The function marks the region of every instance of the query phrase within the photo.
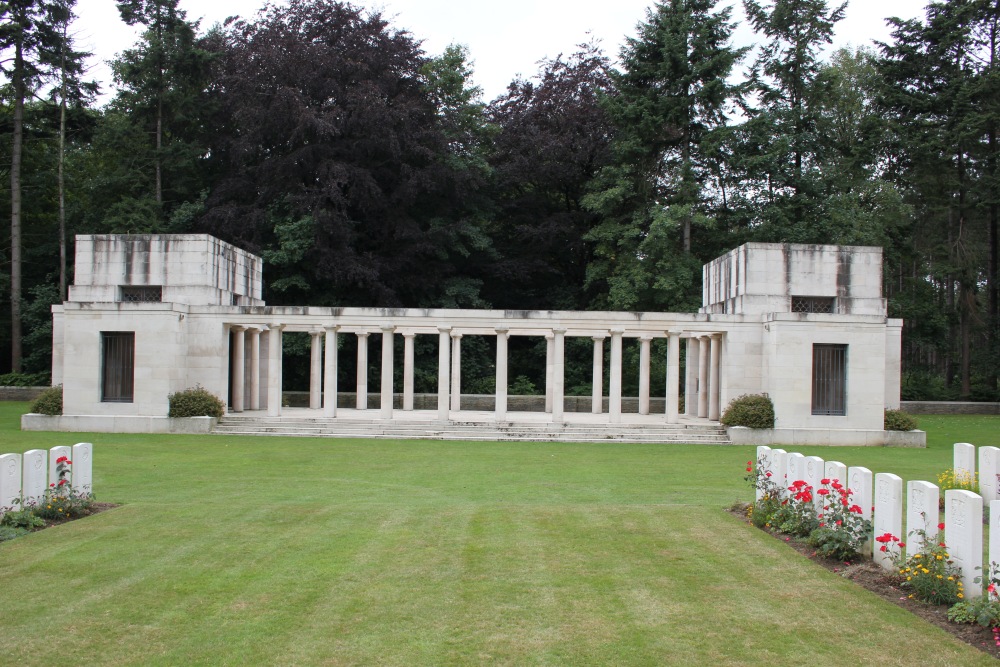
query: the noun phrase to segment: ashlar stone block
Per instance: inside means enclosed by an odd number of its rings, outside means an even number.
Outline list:
[[[18,505],[20,501],[22,477],[22,458],[20,454],[9,453],[0,456],[0,515],[9,510],[19,509]]]
[[[94,490],[92,489],[93,467],[93,443],[77,443],[72,448],[72,477],[71,482],[73,490],[82,493],[90,493]]]
[[[22,463],[22,489],[24,505],[36,504],[42,501],[47,487],[47,463],[48,453],[44,450],[30,450],[24,453]]]
[[[934,484],[924,481],[908,481],[907,486],[907,518],[906,553],[910,555],[926,552],[926,541],[935,542],[938,535],[939,511],[939,488]],[[926,538],[922,536],[919,531],[924,531]]]
[[[979,447],[979,489],[985,503],[988,507],[992,507],[991,503],[996,500],[1000,500],[1000,448],[989,446]]]
[[[874,534],[876,538],[886,534],[902,539],[902,497],[903,483],[900,477],[891,473],[877,473],[875,477]],[[891,543],[887,545],[876,541],[873,544],[873,559],[885,570],[892,571],[896,568],[892,558],[898,553],[895,546]],[[881,551],[881,546],[887,546],[887,551]]]
[[[973,581],[981,575],[983,543],[983,501],[980,495],[964,490],[950,489],[945,491],[945,540],[951,559],[961,570],[961,576],[967,598],[978,597],[982,594],[981,586]]]

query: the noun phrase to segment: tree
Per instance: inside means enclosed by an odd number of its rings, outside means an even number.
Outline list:
[[[589,182],[609,160],[609,147],[613,129],[599,99],[612,91],[609,62],[596,45],[588,44],[567,59],[560,56],[543,64],[535,81],[518,80],[511,83],[506,94],[491,102],[488,116],[497,129],[491,163],[493,167],[496,208],[492,234],[502,258],[495,268],[495,288],[489,300],[502,307],[581,309],[588,307],[583,285],[592,250],[584,238],[599,220],[596,214],[582,207]]]
[[[596,244],[596,259],[588,268],[588,284],[605,286],[608,297],[601,305],[621,309],[684,309],[697,304],[696,290],[702,262],[715,254],[714,244],[693,241],[694,234],[707,236],[713,224],[711,183],[713,176],[709,146],[726,122],[726,108],[740,93],[726,81],[746,50],[731,47],[731,7],[715,11],[716,0],[670,0],[655,4],[638,28],[638,36],[627,40],[621,55],[623,71],[612,76],[616,92],[606,98],[606,109],[616,128],[611,164],[601,171],[586,204],[603,219],[587,237]]]
[[[43,82],[51,77],[60,60],[61,34],[57,27],[65,9],[73,4],[65,0],[8,0],[0,4],[0,48],[6,56],[2,70],[10,82],[13,111],[11,161],[10,177],[11,181],[11,366],[14,372],[20,372],[22,367],[21,301],[22,297],[22,169],[25,101],[34,95]]]
[[[284,292],[286,300],[365,305],[433,305],[454,282],[456,258],[477,251],[474,225],[463,206],[468,177],[450,159],[451,143],[423,72],[427,61],[409,33],[392,29],[382,16],[329,0],[294,0],[286,6],[268,8],[254,21],[234,20],[223,31],[216,46],[219,57],[213,83],[221,104],[221,129],[209,149],[221,173],[210,196],[203,228],[262,252],[280,274],[270,287]],[[478,298],[466,291],[452,295],[460,302]]]

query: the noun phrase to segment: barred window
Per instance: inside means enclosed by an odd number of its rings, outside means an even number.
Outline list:
[[[846,416],[847,344],[813,344],[812,394],[812,415]]]
[[[792,296],[792,312],[801,313],[835,313],[835,297]]]
[[[120,286],[120,296],[119,301],[140,303],[149,302],[162,302],[162,286]]]
[[[108,402],[131,403],[134,397],[134,366],[135,332],[101,332],[101,402]]]

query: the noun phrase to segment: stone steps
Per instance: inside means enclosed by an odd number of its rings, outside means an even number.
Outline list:
[[[431,439],[488,441],[636,442],[711,444],[730,444],[725,429],[715,424],[556,424],[541,422],[519,422],[455,421],[451,422],[361,419],[352,420],[296,417],[273,418],[253,416],[228,415],[219,421],[213,432],[218,434],[237,435],[274,435],[278,436]]]

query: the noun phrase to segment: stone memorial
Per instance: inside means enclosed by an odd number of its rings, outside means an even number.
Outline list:
[[[782,449],[772,449],[770,455],[772,463],[772,479],[783,496],[787,494],[788,481],[787,480],[787,459],[788,455],[786,451]]]
[[[945,539],[950,557],[960,569],[967,598],[978,597],[982,594],[981,585],[974,580],[982,574],[983,556],[983,498],[977,494],[966,490],[948,489],[945,493]]]
[[[93,459],[93,447],[92,443],[77,443],[72,448],[72,488],[75,492],[86,493],[92,493]]]
[[[989,533],[988,556],[991,567],[993,563],[1000,564],[1000,500],[994,500],[989,503]],[[994,574],[1000,574],[1000,572],[988,572],[985,573],[987,579]],[[996,595],[1000,598],[1000,590]]]
[[[903,483],[900,477],[891,473],[876,473],[874,484],[874,535],[877,537],[888,533],[902,540],[902,495]],[[890,545],[888,551],[884,552],[880,550],[881,543],[875,542],[873,548],[873,557],[876,563],[888,571],[893,571],[895,567],[892,551],[894,547]]]
[[[12,453],[0,455],[0,514],[13,509],[19,509],[22,479],[22,455]]]
[[[937,541],[939,518],[939,488],[934,484],[924,481],[909,481],[907,485],[906,542],[907,546],[906,550],[907,554],[925,553],[927,541],[933,542]],[[926,538],[922,537],[918,531],[924,531]]]
[[[847,472],[847,466],[839,461],[826,461],[825,466],[824,477],[829,479],[832,481],[837,480],[846,487],[849,487]]]
[[[848,468],[847,477],[849,481],[848,487],[852,493],[852,502],[861,508],[863,518],[870,520],[872,519],[873,504],[873,474],[868,468],[852,466]]]
[[[72,449],[68,446],[58,446],[50,448],[48,457],[49,471],[48,484],[59,484],[59,476],[57,460],[64,456],[71,461],[72,459]],[[67,482],[72,481],[68,477]]]
[[[786,489],[796,481],[805,480],[805,457],[800,453],[793,452],[787,454],[786,476],[785,487]]]
[[[22,491],[25,505],[42,502],[48,483],[48,474],[47,461],[48,453],[44,450],[29,450],[23,454],[22,469]]]
[[[804,458],[804,479],[813,489],[813,501],[817,512],[821,513],[827,498],[822,494],[817,493],[822,487],[821,481],[824,477],[825,471],[825,464],[822,458],[815,456],[810,456]]]
[[[979,447],[979,489],[987,508],[995,500],[1000,500],[1000,448],[989,446]]]
[[[976,449],[974,445],[969,443],[954,443],[953,467],[956,479],[961,479],[963,478],[972,479],[976,471]]]
[[[757,467],[758,482],[755,486],[755,500],[760,501],[764,494],[764,490],[758,479],[762,476],[768,479],[775,479],[771,454],[771,448],[767,446],[758,446],[756,450],[756,459],[755,463]],[[770,473],[770,477],[766,476]]]

